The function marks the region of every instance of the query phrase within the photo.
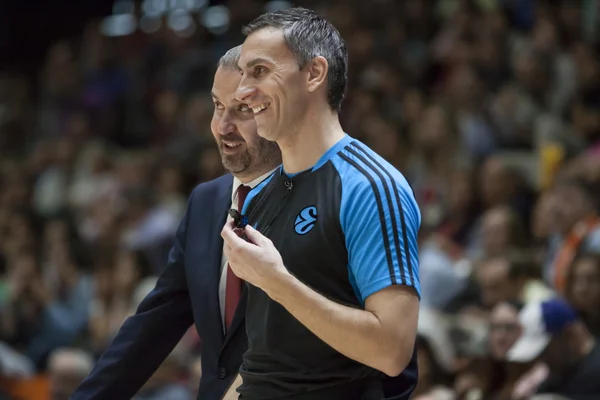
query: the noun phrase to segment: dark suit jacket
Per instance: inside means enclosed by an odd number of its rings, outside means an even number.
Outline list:
[[[96,364],[93,370],[71,397],[72,400],[129,400],[150,377],[179,341],[193,322],[202,341],[202,375],[198,399],[219,400],[236,375],[247,347],[247,339],[244,325],[245,301],[246,297],[244,293],[227,335],[223,335],[218,296],[218,287],[220,278],[223,240],[220,235],[231,201],[233,177],[226,175],[212,181],[198,185],[191,194],[185,214],[177,231],[173,247],[169,255],[168,265],[159,277],[155,288],[141,303],[135,315],[128,318],[108,348]]]
[[[223,243],[220,232],[226,220],[226,213],[230,209],[233,178],[230,174],[199,185],[191,193],[185,214],[177,231],[166,268],[160,276],[155,288],[141,303],[135,315],[128,318],[108,348],[96,364],[93,370],[72,396],[70,400],[129,400],[151,376],[194,322],[202,342],[202,378],[200,383],[198,399],[207,400],[216,400],[220,399],[236,375],[247,347],[247,338],[244,323],[246,303],[246,288],[227,334],[223,334],[218,295]],[[415,368],[410,374],[405,373],[396,378],[389,378],[384,381],[385,397],[401,400],[408,399],[416,384]],[[417,363],[414,355],[410,365]]]

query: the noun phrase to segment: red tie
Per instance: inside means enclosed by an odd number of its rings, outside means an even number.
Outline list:
[[[225,294],[225,324],[227,329],[230,326],[242,293],[242,280],[235,275],[227,263],[226,287]],[[237,208],[240,213],[246,198],[251,189],[250,187],[244,185],[240,185],[237,190],[238,202]]]

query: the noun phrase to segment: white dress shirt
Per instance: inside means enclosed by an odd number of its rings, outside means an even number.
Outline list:
[[[219,301],[223,331],[226,332],[225,319],[225,295],[226,291],[227,269],[227,260],[223,251],[222,253],[221,274],[218,291]],[[238,198],[237,193],[238,187],[243,183],[236,177],[234,177],[232,191],[231,203],[236,209]],[[246,184],[251,188],[255,187],[272,174],[275,171],[273,170]],[[227,223],[232,220],[231,216],[227,215]]]

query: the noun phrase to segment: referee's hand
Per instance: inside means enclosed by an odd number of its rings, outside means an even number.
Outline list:
[[[232,270],[239,278],[263,290],[268,294],[271,288],[275,287],[278,281],[289,274],[283,263],[281,255],[273,245],[272,241],[253,228],[249,224],[243,229],[249,241],[242,238],[234,231],[235,227],[234,222],[229,222],[223,228],[221,234],[224,240],[224,252]]]

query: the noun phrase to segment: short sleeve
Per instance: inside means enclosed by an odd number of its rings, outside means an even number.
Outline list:
[[[349,263],[349,274],[353,285],[362,302],[371,295],[391,285],[399,284],[413,287],[420,297],[417,236],[420,224],[420,213],[410,186],[398,171],[389,171],[373,169],[371,171],[357,163],[356,173],[345,176],[342,180],[342,197],[340,209],[340,222],[344,233]]]

